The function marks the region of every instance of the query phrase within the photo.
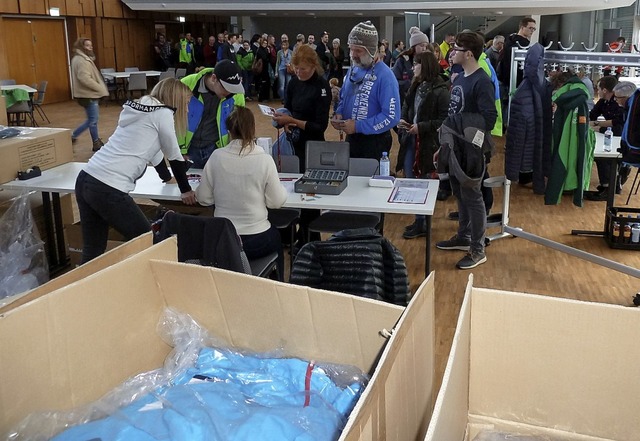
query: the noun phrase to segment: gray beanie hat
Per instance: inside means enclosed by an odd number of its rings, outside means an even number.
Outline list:
[[[410,48],[422,43],[429,43],[429,40],[426,34],[423,33],[419,28],[414,26],[410,28],[409,32],[410,36],[409,45]]]
[[[362,46],[362,47],[366,48],[370,55],[373,57],[377,51],[378,45],[378,33],[374,25],[369,21],[358,23],[353,29],[352,29],[348,37],[348,45]]]

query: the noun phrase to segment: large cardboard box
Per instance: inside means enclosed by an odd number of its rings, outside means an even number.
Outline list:
[[[74,267],[71,271],[67,272],[32,290],[9,297],[0,300],[0,315],[1,315],[19,306],[36,299],[57,289],[78,281],[94,273],[123,260],[152,246],[153,242],[153,234],[149,232],[127,242],[123,242],[105,253],[82,266]],[[176,260],[176,246],[170,243],[177,239],[171,238],[164,242],[162,247],[154,251],[153,258],[158,258],[160,252],[166,250],[166,257],[171,260]]]
[[[471,277],[461,309],[450,355],[426,438],[430,441],[452,441],[473,440],[480,429],[495,429],[520,433],[537,433],[554,440],[598,440],[637,441],[640,437],[640,380],[638,374],[640,367],[640,310],[626,307],[478,288],[473,287]]]
[[[16,179],[18,172],[36,166],[44,170],[69,162],[73,160],[73,150],[71,140],[71,131],[67,129],[55,128],[28,128],[26,134],[11,138],[0,140],[0,156],[3,160],[0,164],[0,184]]]
[[[132,375],[160,367],[171,348],[161,339],[155,328],[166,306],[187,313],[229,345],[256,351],[281,350],[283,354],[315,360],[356,365],[373,376],[351,415],[341,437],[345,440],[407,440],[423,438],[432,408],[434,336],[434,283],[431,275],[421,286],[407,308],[344,294],[306,288],[216,269],[150,258],[161,247],[160,259],[167,259],[166,246],[161,243],[110,267],[9,311],[0,317],[0,433],[6,431],[30,412],[49,409],[68,409],[94,401]]]

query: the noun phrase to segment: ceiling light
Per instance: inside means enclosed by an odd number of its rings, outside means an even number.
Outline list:
[[[178,20],[180,23],[184,23],[185,21],[185,17],[183,16],[178,16]]]
[[[51,17],[52,16],[56,17],[60,16],[60,9],[56,7],[53,7],[49,9],[49,13]]]

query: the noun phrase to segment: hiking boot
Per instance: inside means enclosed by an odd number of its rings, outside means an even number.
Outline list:
[[[470,240],[458,238],[458,236],[454,235],[448,240],[436,242],[436,248],[443,250],[455,250],[468,251],[470,247]]]
[[[485,252],[469,252],[466,256],[461,259],[455,266],[459,269],[470,269],[474,268],[479,265],[485,263],[487,260]]]
[[[97,139],[93,141],[92,151],[95,152],[97,152],[104,144],[100,138],[97,138]]]
[[[605,187],[603,191],[586,191],[583,193],[583,197],[585,200],[594,201],[606,201],[608,198],[608,187]]]
[[[405,226],[404,231],[405,232],[409,231],[415,228],[415,226],[420,222],[417,220],[415,220],[412,224]]]
[[[403,234],[403,238],[407,239],[411,239],[427,235],[426,224],[425,222],[416,222],[410,226],[412,228],[407,229]]]

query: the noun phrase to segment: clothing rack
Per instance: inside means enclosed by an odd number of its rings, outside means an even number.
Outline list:
[[[566,71],[570,69],[576,70],[583,67],[586,73],[591,73],[596,65],[598,72],[602,75],[606,66],[623,67],[621,76],[640,78],[640,53],[604,52],[596,52],[592,50],[580,51],[569,51],[575,45],[572,43],[563,50],[544,50],[544,65],[551,70],[559,70]],[[600,256],[527,232],[520,228],[508,225],[509,220],[508,215],[503,217],[501,233],[497,235],[489,237],[490,241],[511,235],[519,237],[541,245],[545,246],[634,277],[640,278],[640,270]],[[524,69],[524,62],[528,48],[514,48],[512,55],[511,77],[509,91],[515,90],[515,84],[517,77],[517,69]],[[509,213],[509,192],[505,191],[503,213]],[[509,187],[510,181],[505,178],[505,188]],[[587,49],[583,42],[582,47]]]

